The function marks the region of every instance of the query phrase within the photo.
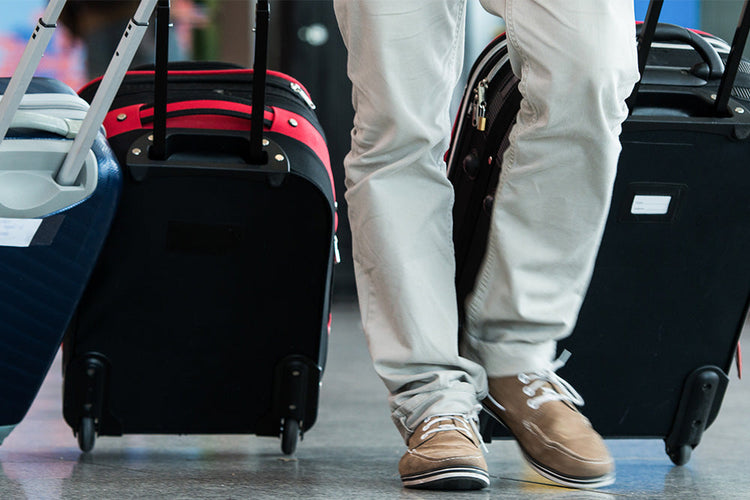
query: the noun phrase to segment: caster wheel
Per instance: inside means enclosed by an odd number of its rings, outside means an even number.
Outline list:
[[[92,450],[94,446],[96,436],[95,433],[94,419],[91,417],[82,417],[80,427],[77,434],[79,448],[84,452],[88,452]]]
[[[693,448],[689,445],[682,445],[673,450],[670,448],[667,452],[670,458],[675,465],[680,466],[685,465],[690,459]]]
[[[293,454],[295,452],[299,433],[299,422],[292,418],[284,418],[283,423],[281,442],[281,448],[283,453],[289,455]]]

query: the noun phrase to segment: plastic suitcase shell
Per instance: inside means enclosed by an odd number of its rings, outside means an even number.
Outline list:
[[[573,353],[572,361],[559,371],[586,399],[585,414],[605,437],[664,437],[668,455],[677,465],[687,462],[702,433],[718,414],[747,310],[750,293],[750,206],[745,202],[750,184],[746,161],[750,156],[750,101],[746,98],[750,80],[747,62],[742,63],[727,116],[715,116],[712,107],[719,81],[704,79],[689,70],[704,62],[690,46],[660,42],[652,48],[649,65],[643,79],[634,113],[624,124],[621,139],[623,146],[609,215],[594,274],[573,334],[558,346]],[[504,34],[489,44],[472,69],[446,157],[449,176],[455,188],[454,223],[459,309],[471,289],[484,252],[495,186],[520,97],[508,58]],[[484,439],[508,435],[506,430],[484,417]],[[729,45],[716,37],[702,34],[726,62]],[[479,105],[483,103],[487,126],[482,133],[476,129],[481,117]]]
[[[64,417],[78,435],[82,449],[92,449],[94,435],[148,434],[243,433],[283,437],[282,446],[287,453],[294,451],[294,432],[308,430],[316,420],[319,386],[326,357],[335,244],[336,211],[331,171],[324,137],[309,97],[297,80],[282,74],[268,73],[264,137],[278,150],[269,158],[287,166],[260,168],[243,162],[250,125],[252,70],[198,63],[170,67],[167,116],[169,160],[151,163],[147,153],[152,141],[154,71],[129,72],[105,121],[111,144],[124,166],[124,188],[118,216],[64,347]],[[85,98],[95,89],[96,82],[80,91]]]
[[[31,405],[58,350],[68,323],[73,314],[94,266],[114,215],[121,186],[121,171],[102,133],[93,143],[91,158],[82,176],[96,175],[96,182],[86,182],[94,187],[88,195],[83,187],[56,187],[49,175],[58,166],[51,162],[61,161],[73,140],[37,130],[11,128],[0,149],[0,427],[8,429],[21,421]],[[20,110],[33,112],[43,116],[81,120],[86,114],[89,105],[77,96],[73,90],[55,79],[34,78],[21,103]],[[0,92],[7,87],[9,78],[1,78]],[[24,162],[16,162],[20,155]]]

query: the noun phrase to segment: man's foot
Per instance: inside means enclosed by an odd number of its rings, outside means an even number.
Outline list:
[[[533,373],[507,377],[489,378],[489,395],[483,402],[484,408],[509,429],[518,442],[527,461],[541,475],[561,485],[582,488],[595,488],[610,485],[615,481],[614,463],[601,437],[593,428],[588,420],[573,405],[583,405],[581,397],[569,384],[555,374],[552,369],[541,373]]]
[[[489,486],[489,477],[486,463],[480,448],[480,441],[476,427],[472,420],[460,415],[439,415],[425,419],[408,440],[408,449],[400,461],[399,470],[404,486],[410,488],[441,490],[470,490],[481,489]]]

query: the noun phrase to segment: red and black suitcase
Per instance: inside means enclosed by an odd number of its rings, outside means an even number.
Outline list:
[[[309,430],[316,419],[319,387],[326,356],[333,266],[336,259],[335,235],[336,215],[333,182],[325,139],[309,95],[296,79],[264,69],[269,2],[258,2],[255,70],[195,63],[165,64],[168,1],[157,6],[157,69],[128,72],[105,122],[108,137],[123,166],[124,183],[120,206],[105,247],[64,343],[64,416],[86,452],[94,446],[95,435],[248,433],[264,436],[282,436],[282,451],[293,453],[299,433]],[[79,93],[87,99],[97,86],[96,80]]]
[[[595,268],[574,332],[558,346],[573,353],[573,361],[559,371],[586,399],[585,414],[605,437],[664,438],[669,457],[678,465],[686,463],[703,432],[718,414],[750,300],[750,203],[746,202],[750,188],[750,62],[740,59],[750,20],[747,3],[732,48],[719,38],[671,25],[656,25],[662,2],[653,0],[641,37],[640,49],[642,81],[630,101],[632,113],[623,125],[621,154],[610,211]],[[448,174],[455,188],[454,236],[457,264],[456,282],[460,309],[472,288],[485,248],[493,198],[504,153],[521,99],[508,57],[504,34],[489,44],[471,70],[448,153]],[[482,422],[484,439],[509,434],[485,415]]]

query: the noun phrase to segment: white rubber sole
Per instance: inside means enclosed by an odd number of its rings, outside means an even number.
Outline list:
[[[404,486],[408,488],[446,490],[473,490],[485,488],[490,484],[488,473],[480,469],[468,467],[457,467],[455,468],[440,469],[423,473],[401,477]]]

